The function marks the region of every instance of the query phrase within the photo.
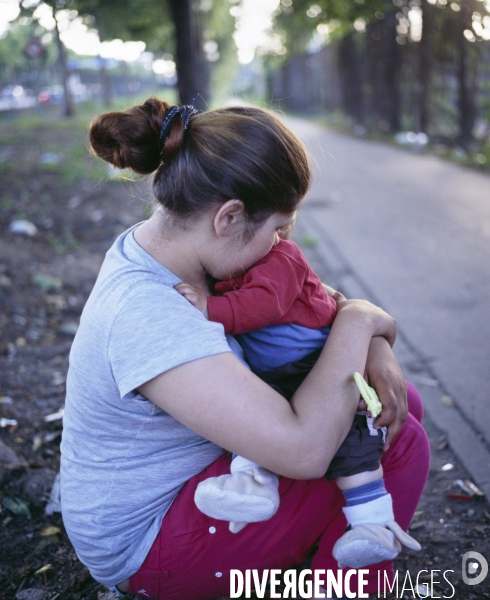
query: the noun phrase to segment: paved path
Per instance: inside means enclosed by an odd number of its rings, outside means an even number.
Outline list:
[[[419,387],[431,418],[447,433],[451,444],[477,481],[490,493],[490,177],[432,156],[421,155],[384,144],[359,139],[336,133],[306,121],[289,119],[289,123],[308,147],[315,161],[315,181],[299,220],[300,235],[311,235],[321,241],[317,249],[338,284],[348,292],[376,301],[397,318],[400,335],[397,351],[406,375]]]

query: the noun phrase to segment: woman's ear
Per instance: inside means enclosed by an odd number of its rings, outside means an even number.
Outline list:
[[[224,203],[219,209],[214,218],[214,228],[218,237],[224,237],[236,234],[243,229],[245,221],[245,208],[243,202],[238,199],[231,199]]]

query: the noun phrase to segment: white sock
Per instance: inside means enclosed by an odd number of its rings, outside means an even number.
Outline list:
[[[349,524],[353,527],[360,524],[375,524],[384,525],[389,522],[394,521],[393,504],[391,494],[386,494],[376,499],[366,503],[345,507],[342,509]]]

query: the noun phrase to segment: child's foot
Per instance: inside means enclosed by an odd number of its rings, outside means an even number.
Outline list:
[[[402,544],[413,550],[420,550],[421,546],[416,540],[402,530],[394,520],[383,525],[362,523],[353,527],[342,536],[336,543],[333,549],[333,555],[339,564],[339,568],[350,567],[357,569],[386,560],[392,560],[399,554]]]
[[[234,533],[238,532],[248,523],[267,520],[275,514],[279,505],[278,482],[278,476],[264,469],[256,466],[249,470],[240,470],[233,473],[207,479],[203,481],[197,486],[194,499],[199,510],[210,517],[222,520],[230,521],[230,530]]]

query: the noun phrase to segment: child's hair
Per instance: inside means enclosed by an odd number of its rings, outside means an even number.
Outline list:
[[[95,154],[118,168],[129,168],[140,174],[154,173],[153,190],[157,202],[178,217],[187,218],[232,199],[239,199],[243,202],[250,225],[259,224],[275,212],[288,214],[294,211],[308,190],[310,179],[310,169],[305,149],[299,140],[272,112],[251,106],[228,107],[197,114],[191,117],[186,131],[179,115],[173,119],[169,134],[163,148],[159,138],[163,121],[170,108],[169,104],[152,96],[145,103],[120,112],[110,112],[96,117],[90,126],[90,141]]]

